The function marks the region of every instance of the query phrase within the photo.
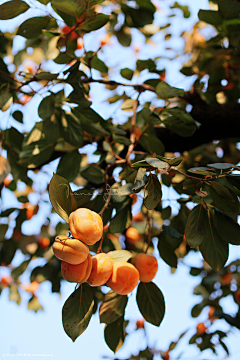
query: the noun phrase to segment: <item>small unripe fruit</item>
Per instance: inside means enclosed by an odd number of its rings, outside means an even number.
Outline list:
[[[78,239],[88,245],[92,245],[101,239],[103,232],[103,224],[102,219],[99,214],[95,212],[85,208],[80,208],[70,214],[69,218],[69,222],[70,230],[74,238]]]
[[[75,265],[79,264],[85,261],[86,260],[89,253],[89,250],[87,246],[79,240],[70,238],[64,235],[60,235],[55,238],[55,241],[53,245],[53,251],[56,257],[61,260],[65,261],[70,264]]]
[[[126,231],[125,235],[126,237],[126,241],[131,244],[134,244],[138,242],[140,238],[140,237],[139,233],[137,229],[133,227],[129,227]]]
[[[63,278],[69,282],[83,283],[87,281],[91,272],[92,266],[92,258],[90,254],[88,254],[88,256],[86,260],[80,264],[76,265],[73,265],[68,263],[64,261],[62,261],[61,268],[61,273]]]
[[[137,285],[139,281],[139,273],[137,269],[131,264],[126,262],[120,261],[119,262],[115,262],[113,265],[113,271],[111,276],[107,283],[107,287],[108,286],[116,293],[121,295],[125,295],[133,291],[134,289]]]
[[[137,329],[143,328],[144,330],[145,323],[143,319],[142,320],[138,320],[136,321],[136,325]]]
[[[112,259],[105,254],[104,253],[100,253],[92,257],[92,268],[91,273],[87,281],[91,286],[100,286],[105,284],[108,280],[112,274],[113,268],[113,263]]]
[[[204,334],[207,329],[207,328],[203,323],[199,323],[197,326],[197,333],[201,335]]]
[[[157,260],[154,256],[147,254],[143,253],[139,253],[132,259],[132,263],[137,269],[139,273],[140,277],[140,281],[145,282],[145,283],[149,282],[154,278],[156,274],[158,269],[158,265]]]

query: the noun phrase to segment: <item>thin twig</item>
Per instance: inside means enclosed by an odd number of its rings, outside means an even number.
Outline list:
[[[136,138],[135,133],[136,119],[138,103],[139,97],[141,93],[139,92],[138,96],[134,103],[133,110],[133,115],[131,121],[130,138],[131,143],[128,148],[128,153],[127,151],[126,159],[129,165],[131,166],[131,163],[129,158],[135,146],[135,144],[134,143]]]

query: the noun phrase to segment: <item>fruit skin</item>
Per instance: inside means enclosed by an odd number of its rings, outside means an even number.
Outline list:
[[[125,235],[126,237],[126,241],[131,244],[134,244],[138,242],[140,238],[140,237],[139,233],[137,229],[133,227],[129,227],[126,231]]]
[[[141,212],[139,212],[139,213],[133,216],[132,219],[134,222],[142,222],[145,218],[144,214]]]
[[[69,218],[69,222],[70,230],[74,238],[78,239],[88,245],[92,245],[101,239],[103,232],[103,224],[102,219],[99,214],[95,212],[85,208],[80,208],[70,214]]]
[[[105,284],[108,280],[112,274],[113,270],[113,260],[105,254],[104,253],[100,253],[92,257],[92,268],[91,273],[87,281],[91,286],[100,286]]]
[[[83,283],[87,281],[91,272],[92,266],[92,258],[90,254],[88,254],[87,259],[83,262],[77,265],[73,265],[68,263],[64,261],[62,261],[61,268],[61,273],[63,278],[69,282]]]
[[[26,291],[32,294],[33,296],[36,290],[37,291],[39,287],[39,283],[38,281],[34,281],[32,282],[28,285],[22,285],[22,286],[25,290]]]
[[[56,257],[61,260],[65,261],[70,264],[75,265],[79,264],[85,261],[86,260],[89,253],[89,250],[87,246],[79,240],[70,238],[64,235],[60,235],[55,238],[55,241],[53,245],[53,251]]]
[[[143,253],[139,253],[131,260],[132,264],[136,267],[139,273],[140,277],[140,281],[146,283],[151,281],[155,276],[157,272],[158,268],[158,266],[157,259],[152,255],[147,254]]]
[[[45,249],[49,247],[50,243],[50,242],[49,238],[43,237],[41,237],[38,242],[39,246],[43,249]]]
[[[219,319],[213,315],[216,310],[216,308],[214,307],[210,307],[208,314],[208,317],[211,322],[215,321],[217,319]]]
[[[226,286],[226,285],[230,285],[232,278],[232,273],[228,272],[230,273],[223,274],[221,277],[221,281],[220,279],[221,285]]]
[[[207,329],[207,328],[203,323],[199,323],[197,326],[197,334],[201,334],[200,335],[204,334]]]
[[[239,304],[240,304],[240,289],[239,289],[235,292],[234,297],[235,301]]]
[[[145,322],[142,318],[141,320],[137,320],[136,323],[137,330],[138,329],[143,328],[143,330],[145,326]]]
[[[120,295],[125,295],[133,291],[134,289],[137,285],[139,281],[139,273],[137,269],[131,264],[126,262],[120,261],[119,262],[115,262],[113,265],[113,272],[110,278],[107,283],[107,287],[108,286],[116,293]]]

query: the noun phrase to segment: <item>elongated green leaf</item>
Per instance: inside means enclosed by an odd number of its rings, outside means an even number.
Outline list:
[[[114,322],[106,325],[104,331],[104,337],[107,344],[110,349],[115,353],[120,349],[123,344],[124,338],[124,320],[123,316],[119,318]]]
[[[160,325],[164,317],[165,311],[165,303],[163,295],[160,289],[152,282],[146,283],[140,282],[138,286],[136,298],[138,307],[141,313],[145,320],[156,326]]]
[[[63,176],[64,177],[70,182],[74,180],[77,176],[79,173],[80,168],[81,156],[77,149],[75,150],[65,154],[61,159],[57,168],[57,175]]]
[[[128,79],[126,80],[131,80],[133,76],[134,73],[133,70],[132,70],[128,68],[123,68],[125,69],[121,69],[120,72],[120,73],[122,77]]]
[[[46,140],[40,140],[38,141],[34,141],[30,143],[25,143],[23,146],[22,150],[19,155],[19,164],[26,166],[29,168],[34,168],[39,166],[46,162],[51,156],[53,152],[53,145]]]
[[[90,166],[85,169],[86,170],[81,171],[81,175],[87,180],[96,184],[99,184],[104,183],[104,171],[97,165],[90,165]]]
[[[125,206],[119,211],[117,213],[113,218],[110,223],[109,230],[113,233],[120,233],[124,231],[130,224],[131,220],[131,207],[129,204]]]
[[[179,157],[169,158],[157,155],[155,156],[160,160],[167,162],[170,166],[177,166],[181,163],[183,159]]]
[[[17,279],[27,268],[30,261],[31,260],[26,260],[23,262],[17,267],[12,270],[11,275],[14,279]]]
[[[212,10],[200,10],[198,14],[198,16],[200,20],[205,22],[216,27],[221,24],[223,20],[220,12]]]
[[[170,245],[165,239],[164,236],[159,236],[158,247],[159,252],[160,256],[162,259],[164,261],[170,266],[174,268],[177,268],[177,257],[174,251]]]
[[[12,284],[9,288],[9,301],[15,301],[19,306],[21,303],[21,298],[20,294],[18,290],[18,285],[16,283]]]
[[[45,119],[49,118],[54,112],[55,100],[53,95],[52,94],[43,98],[39,105],[38,110],[38,114],[40,118]]]
[[[101,13],[95,13],[95,15],[88,18],[81,24],[81,30],[83,30],[87,32],[89,32],[97,30],[104,26],[109,20],[109,15],[108,15]]]
[[[125,295],[119,295],[115,293],[111,290],[110,292],[106,294],[104,301],[101,304],[99,310],[100,322],[103,323],[109,324],[115,321],[119,318],[124,315],[125,309],[128,301],[128,297]]]
[[[51,17],[47,16],[43,17],[35,17],[28,19],[21,24],[18,30],[17,35],[20,35],[28,39],[35,38],[36,38],[42,33],[42,29],[46,28],[48,25],[51,19]]]
[[[212,164],[208,164],[206,165],[210,168],[221,170],[228,170],[235,167],[235,165],[230,163],[214,163]]]
[[[195,168],[191,168],[187,170],[187,171],[192,173],[201,175],[205,176],[206,175],[210,176],[214,176],[218,174],[213,170],[206,167],[193,167]]]
[[[200,245],[203,241],[206,236],[208,227],[209,226],[207,218],[207,213],[202,204],[198,205],[192,209],[188,217],[185,230],[185,236],[188,243],[191,247],[196,247]]]
[[[30,8],[28,4],[26,2],[19,0],[13,0],[9,1],[0,5],[0,20],[6,20],[14,18],[21,14],[25,12]]]
[[[157,94],[159,98],[166,100],[170,98],[173,98],[178,96],[182,96],[184,95],[184,91],[185,90],[173,87],[172,87],[165,82],[161,82],[157,85],[156,90]]]
[[[135,181],[134,186],[132,189],[133,192],[136,193],[140,192],[145,186],[148,182],[149,181],[149,177],[146,174],[146,169],[142,168],[139,168],[137,174]]]
[[[143,168],[150,170],[154,169],[155,168],[144,160],[142,160],[137,162],[136,162],[131,165],[132,167],[132,168],[136,169]]]
[[[239,224],[232,219],[232,218],[218,210],[219,209],[215,209],[215,211],[213,215],[213,223],[218,232],[222,239],[223,240],[228,243],[235,245],[240,245],[240,228]]]
[[[214,205],[220,210],[224,212],[233,213],[238,213],[239,209],[239,202],[236,195],[233,193],[226,187],[220,184],[215,181],[213,181],[209,184],[210,186],[210,195],[213,200]]]
[[[153,167],[159,169],[168,169],[170,166],[167,162],[163,161],[158,160],[160,159],[154,158],[146,158],[145,161]]]
[[[90,321],[92,315],[94,303],[92,291],[88,284],[85,283],[80,285],[78,289],[74,291],[66,301],[62,309],[62,320],[64,329],[67,335],[71,338],[73,342],[85,331]]]
[[[73,193],[72,192],[69,182],[65,179],[59,175],[53,174],[49,187],[49,194],[50,200],[54,209],[58,214],[60,216],[68,223],[69,221],[68,219],[71,212],[75,211],[77,208],[77,204],[76,199]]]
[[[174,238],[178,238],[178,239],[183,237],[183,234],[180,233],[172,227],[170,226],[163,225],[162,227],[162,231]]]
[[[229,250],[229,246],[227,242],[223,241],[217,230],[214,225],[213,218],[214,212],[207,208],[207,215],[208,227],[206,235],[204,239],[199,248],[204,258],[209,265],[215,270],[219,271],[225,264],[228,258]]]
[[[151,174],[150,179],[146,188],[146,196],[144,199],[144,205],[150,210],[154,209],[160,201],[162,196],[161,186],[159,181],[156,175],[152,175]]]
[[[70,113],[65,113],[65,114],[62,118],[63,132],[63,136],[65,140],[66,141],[72,145],[78,147],[82,146],[83,138],[83,132],[81,124],[79,120],[74,116]]]

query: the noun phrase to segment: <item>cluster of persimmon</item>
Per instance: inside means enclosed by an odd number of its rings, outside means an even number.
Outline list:
[[[158,269],[158,264],[156,258],[151,255],[143,253],[139,253],[132,259],[131,263],[122,261],[113,261],[110,255],[102,252],[92,256],[89,252],[88,246],[94,244],[102,238],[103,230],[103,224],[101,216],[95,212],[85,208],[80,208],[70,214],[69,219],[69,227],[73,238],[63,235],[56,236],[53,246],[53,252],[58,259],[62,260],[61,271],[63,278],[69,282],[83,283],[86,282],[93,286],[107,285],[115,292],[121,295],[125,295],[133,291],[139,281],[146,282],[150,282],[155,276]]]

